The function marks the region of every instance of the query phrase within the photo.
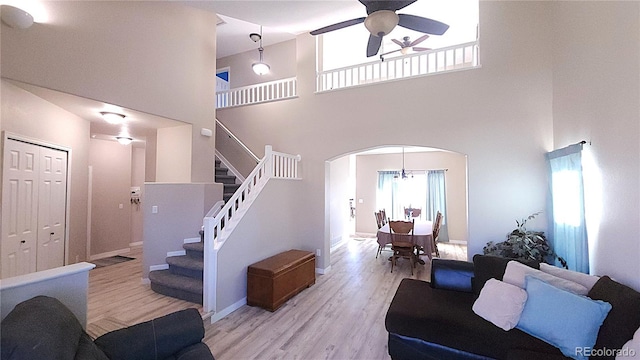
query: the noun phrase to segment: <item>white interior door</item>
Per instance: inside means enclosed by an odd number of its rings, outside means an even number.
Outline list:
[[[2,230],[0,248],[1,278],[5,278],[48,269],[64,265],[66,222],[67,182],[67,152],[7,138],[5,142],[3,163],[2,214]]]
[[[7,139],[5,143],[3,162],[2,217],[2,235],[0,247],[1,277],[5,278],[24,274],[36,271],[37,237],[38,187],[37,183],[39,164],[38,147],[18,141]]]
[[[67,184],[67,152],[41,147],[40,152],[39,172],[38,230],[37,271],[64,266],[66,198]]]

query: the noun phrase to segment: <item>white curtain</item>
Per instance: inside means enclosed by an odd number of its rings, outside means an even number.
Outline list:
[[[443,218],[438,240],[440,242],[448,242],[449,240],[447,225],[446,200],[445,175],[445,170],[431,170],[427,172],[427,201],[426,205],[427,211],[427,219],[433,221],[434,221],[438,210],[442,213]]]
[[[553,227],[549,237],[558,256],[564,258],[570,270],[586,273],[589,273],[588,241],[585,221],[584,194],[581,153],[582,149],[581,143],[547,153],[551,189],[551,204],[550,215],[553,221]]]
[[[426,181],[424,171],[414,171],[405,178],[403,180],[399,171],[378,171],[378,185],[376,199],[376,204],[377,210],[385,209],[388,217],[396,220],[405,219],[404,209],[407,208],[421,209],[421,214],[417,219],[425,219],[426,189],[424,185]]]

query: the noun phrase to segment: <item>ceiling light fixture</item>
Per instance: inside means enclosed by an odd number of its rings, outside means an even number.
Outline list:
[[[12,28],[22,29],[26,29],[30,27],[34,22],[33,16],[27,12],[19,8],[13,6],[7,5],[1,5],[0,8],[2,22]]]
[[[131,144],[133,140],[131,137],[125,136],[117,136],[116,139],[119,143],[123,145],[127,145]]]
[[[260,34],[252,33],[249,35],[251,40],[255,42],[259,42],[259,49],[258,47],[259,55],[259,62],[253,63],[252,66],[253,71],[258,75],[263,75],[269,73],[271,67],[263,61],[263,52],[264,50],[262,46],[262,25],[260,28]]]
[[[109,112],[100,112],[100,113],[105,121],[110,124],[119,124],[123,122],[125,118],[125,115],[117,113]]]
[[[388,34],[398,25],[399,21],[399,17],[394,11],[388,10],[378,10],[368,15],[364,22],[364,24],[368,31],[373,35],[379,37],[384,36]]]
[[[395,179],[399,179],[399,178],[403,180],[409,178],[410,175],[413,179],[413,176],[412,171],[406,171],[405,168],[405,154],[404,147],[402,147],[402,168],[400,174],[395,175],[394,178]]]

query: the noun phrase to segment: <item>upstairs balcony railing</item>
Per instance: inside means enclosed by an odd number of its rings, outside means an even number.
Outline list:
[[[345,88],[365,85],[374,83],[447,72],[477,67],[479,66],[479,56],[478,41],[401,56],[342,68],[319,72],[317,76],[316,92],[330,91]]]
[[[216,108],[224,108],[248,105],[288,99],[297,97],[297,79],[294,77],[242,87],[216,93]]]

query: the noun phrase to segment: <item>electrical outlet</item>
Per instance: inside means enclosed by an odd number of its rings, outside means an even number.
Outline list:
[[[321,249],[316,249],[316,256],[319,257],[321,256]]]
[[[152,206],[152,210],[151,208],[153,214],[159,213],[158,212],[158,206]]]

